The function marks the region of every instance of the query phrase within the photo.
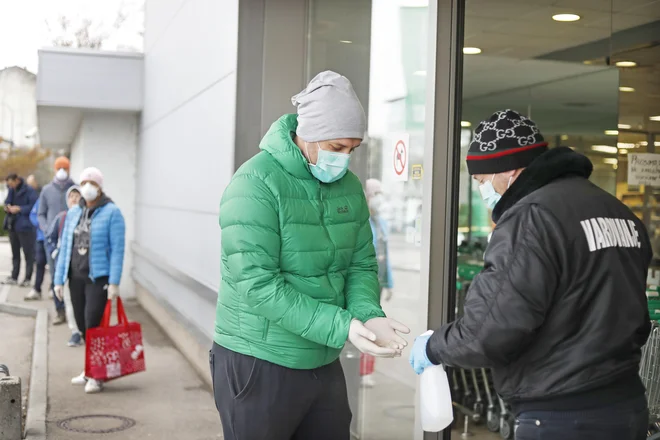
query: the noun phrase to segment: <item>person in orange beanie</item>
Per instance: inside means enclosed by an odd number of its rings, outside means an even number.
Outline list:
[[[54,163],[54,169],[55,175],[52,181],[43,188],[39,199],[38,220],[39,228],[46,234],[50,229],[57,215],[63,211],[67,210],[66,196],[67,192],[74,184],[69,175],[70,169],[70,162],[67,157],[61,156],[56,159]],[[57,315],[53,322],[55,326],[66,322],[65,303],[53,295]],[[48,265],[51,272],[51,280],[54,275],[55,263],[50,255],[47,252]],[[52,296],[53,286],[51,282],[50,291]],[[40,299],[38,298],[25,298],[28,299]]]

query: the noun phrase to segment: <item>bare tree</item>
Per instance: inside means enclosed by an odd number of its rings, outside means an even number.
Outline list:
[[[44,21],[51,45],[59,47],[70,47],[96,49],[102,49],[107,41],[124,30],[123,28],[134,14],[143,14],[144,4],[142,0],[122,0],[118,5],[117,11],[112,19],[104,18],[98,18],[82,17],[75,13],[62,15]],[[143,32],[141,27],[133,31],[136,37],[142,36]],[[121,45],[126,48],[126,43]]]

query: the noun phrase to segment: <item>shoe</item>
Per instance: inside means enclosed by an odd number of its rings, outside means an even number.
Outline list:
[[[102,391],[103,389],[103,383],[94,379],[88,379],[88,380],[85,386],[85,393],[90,394],[98,393]]]
[[[34,301],[41,300],[42,298],[42,294],[34,289],[32,289],[24,298],[25,301]]]
[[[19,286],[22,287],[30,287],[31,285],[31,281],[29,280],[23,280],[25,281],[21,282]]]
[[[80,333],[77,332],[72,334],[67,344],[70,347],[78,347],[84,345],[84,342]]]
[[[57,312],[57,316],[55,317],[53,321],[53,325],[60,325],[66,323],[66,317],[65,310],[58,310]]]
[[[363,376],[361,380],[361,386],[365,388],[372,388],[375,386],[375,382],[373,378],[373,376],[369,375],[367,376]]]
[[[72,378],[71,380],[71,384],[79,386],[87,384],[88,380],[85,376],[85,372],[83,371],[80,375]]]
[[[2,284],[7,285],[17,285],[18,283],[18,281],[17,280],[12,278],[13,277],[7,277],[3,282],[2,280]]]

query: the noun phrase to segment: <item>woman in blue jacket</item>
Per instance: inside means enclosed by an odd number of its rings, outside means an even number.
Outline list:
[[[119,285],[122,273],[125,243],[125,223],[121,211],[103,191],[103,175],[97,168],[87,168],[81,173],[80,182],[82,198],[79,206],[71,208],[66,216],[55,273],[55,294],[62,299],[64,282],[68,279],[75,319],[79,330],[84,339],[86,330],[100,325],[107,300],[116,298],[119,294]],[[84,373],[71,379],[73,385],[85,385],[85,393],[95,393],[102,391],[102,383],[90,378],[86,378]]]

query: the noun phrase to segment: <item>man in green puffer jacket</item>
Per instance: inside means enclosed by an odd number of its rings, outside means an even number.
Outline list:
[[[347,340],[364,353],[384,357],[399,356],[406,343],[397,332],[409,333],[405,326],[386,317],[379,304],[379,283],[368,208],[360,182],[348,169],[351,152],[360,145],[366,129],[366,118],[362,107],[348,79],[333,72],[320,72],[300,94],[291,98],[298,110],[297,115],[285,115],[275,122],[260,144],[261,151],[238,170],[223,195],[220,207],[220,225],[222,229],[222,280],[218,298],[214,342],[210,355],[216,405],[222,420],[225,440],[267,440],[349,440],[351,416],[343,372],[338,357]]]

